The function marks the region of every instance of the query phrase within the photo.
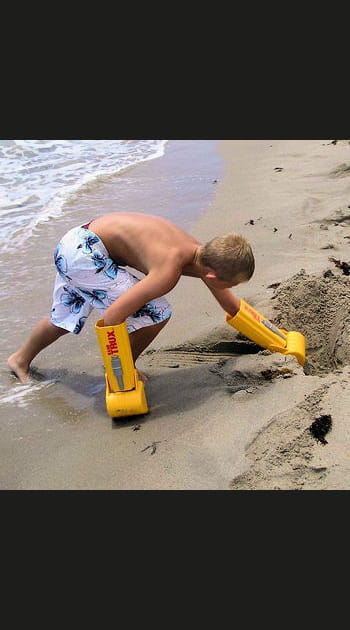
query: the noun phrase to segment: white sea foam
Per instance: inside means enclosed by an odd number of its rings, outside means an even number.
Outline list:
[[[18,406],[23,407],[28,405],[33,394],[35,394],[40,390],[48,387],[53,385],[56,381],[51,379],[49,380],[45,380],[34,384],[32,380],[28,383],[21,384],[17,384],[4,394],[0,396],[0,403],[8,403],[15,404]]]
[[[5,251],[15,247],[24,239],[29,238],[37,224],[58,216],[62,213],[65,203],[87,187],[103,178],[108,178],[141,162],[161,157],[164,153],[167,140],[5,140],[0,140],[0,220],[1,250]]]

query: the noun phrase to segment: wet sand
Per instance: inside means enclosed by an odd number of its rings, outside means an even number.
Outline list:
[[[243,141],[225,140],[218,147],[226,166],[223,175],[215,185],[215,194],[206,213],[191,226],[190,232],[203,241],[232,230],[247,236],[256,256],[256,271],[250,282],[236,288],[235,293],[283,328],[304,332],[308,346],[308,362],[305,371],[294,358],[258,350],[225,323],[225,314],[204,285],[198,280],[184,277],[168,296],[175,310],[171,321],[140,360],[138,366],[150,376],[146,389],[150,414],[125,420],[111,420],[105,410],[103,368],[94,333],[94,315],[74,344],[68,335],[39,355],[35,362],[38,371],[34,386],[19,385],[4,367],[1,373],[1,445],[0,471],[1,489],[232,490],[299,490],[350,489],[348,408],[350,372],[349,278],[334,261],[350,262],[350,146],[348,141],[315,140]],[[25,328],[29,329],[45,308],[50,308],[52,278],[37,283],[23,267],[23,300],[35,299],[36,308],[26,318]],[[2,315],[4,351],[13,349],[13,330],[18,338],[25,333],[20,303],[9,325],[13,304],[10,294]],[[38,278],[45,265],[51,264],[51,250],[58,228],[64,228],[64,218],[38,229],[47,236],[35,268]],[[331,425],[322,442],[309,429],[318,418],[331,417]],[[146,178],[162,163],[156,161],[140,167]]]

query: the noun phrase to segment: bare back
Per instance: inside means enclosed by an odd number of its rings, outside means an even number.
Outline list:
[[[164,218],[138,213],[115,213],[104,215],[90,222],[89,229],[100,237],[114,261],[120,265],[126,265],[142,272],[145,276],[112,304],[105,312],[104,319],[106,325],[121,323],[131,314],[135,312],[148,302],[169,292],[177,283],[182,275],[199,277],[199,271],[196,259],[198,248],[202,245],[197,240]]]
[[[197,249],[202,243],[164,218],[135,212],[136,213],[119,213],[107,214],[92,221],[89,227],[104,243],[111,257],[120,265],[127,265],[136,269],[147,275],[152,270],[160,270],[169,263],[176,268],[178,275],[198,275],[193,273],[194,269],[192,264]]]

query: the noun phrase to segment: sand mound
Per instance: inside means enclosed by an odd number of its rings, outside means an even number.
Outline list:
[[[296,330],[301,332],[306,336],[307,350],[307,362],[305,368],[305,373],[313,375],[327,373],[350,363],[350,282],[349,277],[335,275],[330,269],[321,274],[315,274],[307,275],[302,268],[297,274],[280,285],[275,291],[273,298],[276,302],[274,308],[273,321],[280,327],[290,330]]]
[[[297,490],[318,488],[329,472],[326,466],[314,463],[314,451],[316,441],[310,431],[310,425],[317,415],[319,415],[323,397],[329,388],[325,385],[318,388],[305,398],[304,402],[273,417],[267,427],[262,429],[254,438],[247,448],[246,453],[247,458],[251,463],[249,470],[238,476],[233,480],[230,487],[235,490],[262,490],[266,489],[283,490]]]

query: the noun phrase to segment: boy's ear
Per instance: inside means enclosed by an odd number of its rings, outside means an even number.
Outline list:
[[[209,268],[207,268],[207,270],[205,274],[205,278],[212,279],[217,279],[217,275],[215,271],[213,269]]]

